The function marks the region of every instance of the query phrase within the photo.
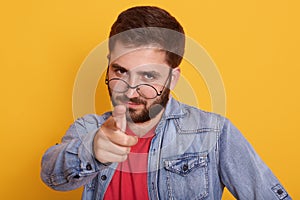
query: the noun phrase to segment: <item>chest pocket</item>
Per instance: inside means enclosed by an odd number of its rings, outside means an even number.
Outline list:
[[[166,174],[166,179],[168,191],[168,195],[169,199],[199,199],[197,200],[203,199],[208,196],[208,160],[207,153],[188,153],[183,155],[178,156],[164,159],[164,167]]]

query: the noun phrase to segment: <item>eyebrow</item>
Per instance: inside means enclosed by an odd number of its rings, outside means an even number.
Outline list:
[[[128,70],[120,65],[115,63],[110,65],[112,66],[111,67],[116,70],[117,69],[122,70],[127,72]]]
[[[149,75],[149,74],[157,78],[158,78],[162,75],[161,74],[155,71],[140,71],[136,73],[139,75]]]
[[[137,74],[140,75],[151,74],[153,76],[157,77],[161,77],[161,74],[158,72],[153,70],[151,71],[137,71]],[[115,70],[121,70],[126,72],[130,71],[129,70],[116,63],[113,63],[112,65],[111,63],[111,67]]]

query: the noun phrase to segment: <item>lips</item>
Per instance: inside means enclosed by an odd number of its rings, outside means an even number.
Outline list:
[[[126,102],[121,102],[125,104],[123,105],[126,105],[126,107],[131,108],[135,108],[145,105],[141,103],[137,103],[130,101]]]
[[[115,99],[119,101],[121,101],[119,102],[129,108],[135,108],[146,105],[146,101],[145,103],[143,100],[136,98],[132,98],[130,99],[124,96],[120,96]]]

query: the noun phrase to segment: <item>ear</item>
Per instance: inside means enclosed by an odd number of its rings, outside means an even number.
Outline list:
[[[108,65],[110,65],[111,54],[109,52],[107,56]]]
[[[172,91],[175,87],[180,77],[181,72],[179,67],[175,67],[177,68],[172,69],[172,73],[171,80],[170,88]]]

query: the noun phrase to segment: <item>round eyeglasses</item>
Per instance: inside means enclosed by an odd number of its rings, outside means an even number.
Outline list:
[[[111,91],[118,93],[124,93],[128,91],[130,89],[136,89],[137,93],[141,96],[147,99],[153,99],[162,94],[163,90],[163,89],[159,91],[159,93],[156,88],[153,86],[149,84],[139,84],[135,86],[130,86],[126,81],[119,78],[113,78],[109,80],[106,79],[105,83],[106,83]],[[164,84],[163,88],[166,86]]]
[[[108,79],[108,72],[109,68],[107,68],[105,82],[106,85],[108,85],[109,89],[114,92],[119,93],[124,93],[128,91],[130,89],[135,89],[138,94],[142,97],[146,99],[153,99],[157,97],[157,96],[161,96],[162,93],[167,84],[171,83],[169,81],[172,74],[172,69],[169,70],[169,73],[167,78],[162,88],[158,93],[157,89],[152,85],[148,84],[139,84],[135,86],[130,86],[129,83],[122,79],[118,78],[116,78]]]

